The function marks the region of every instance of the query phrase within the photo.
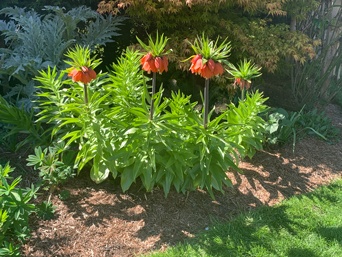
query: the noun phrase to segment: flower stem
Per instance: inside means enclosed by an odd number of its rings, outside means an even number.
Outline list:
[[[151,99],[150,114],[150,120],[153,120],[154,106],[154,97],[156,89],[156,72],[153,72],[152,85],[152,94]]]
[[[204,123],[203,123],[205,130],[207,127],[208,120],[209,106],[209,79],[205,79],[204,97]]]
[[[87,106],[88,104],[88,89],[87,84],[84,84],[84,102]]]
[[[241,100],[243,101],[245,97],[245,88],[242,88],[241,91]]]

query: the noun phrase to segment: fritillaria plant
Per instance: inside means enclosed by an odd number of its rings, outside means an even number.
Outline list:
[[[240,88],[241,92],[241,100],[244,100],[245,96],[245,92],[250,88],[251,84],[251,80],[257,77],[261,76],[261,71],[260,73],[261,68],[256,66],[256,65],[251,63],[251,61],[247,61],[245,58],[237,67],[230,63],[228,65],[230,69],[227,69],[228,73],[230,73],[234,78],[234,86],[238,86]]]
[[[84,95],[84,102],[87,106],[88,102],[88,85],[92,80],[96,79],[97,74],[94,70],[99,64],[101,60],[96,60],[95,57],[91,58],[90,55],[90,49],[87,47],[82,47],[78,45],[73,49],[69,50],[66,54],[66,56],[71,59],[65,62],[71,66],[68,70],[67,68],[68,76],[71,77],[73,82],[77,82],[83,87]]]
[[[138,42],[147,53],[143,56],[140,62],[142,66],[142,69],[150,74],[152,72],[153,75],[152,80],[152,92],[150,112],[150,119],[153,120],[154,106],[154,96],[156,89],[156,73],[162,74],[165,70],[166,73],[168,70],[168,59],[166,55],[172,50],[165,51],[165,47],[167,43],[168,39],[163,33],[159,38],[158,32],[157,32],[155,42],[149,34],[149,41],[147,45],[144,43],[137,37]]]
[[[190,71],[195,74],[199,75],[205,79],[204,98],[204,117],[203,122],[204,128],[207,128],[209,108],[209,81],[211,77],[223,75],[224,70],[222,64],[229,64],[226,60],[230,53],[231,49],[230,42],[228,42],[226,38],[221,44],[218,44],[219,37],[215,42],[210,40],[202,34],[202,37],[197,37],[192,45],[190,41],[191,46],[195,53],[196,54],[192,56],[187,60],[191,59]]]

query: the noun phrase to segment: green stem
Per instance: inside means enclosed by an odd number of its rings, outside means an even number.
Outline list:
[[[204,123],[203,123],[205,130],[207,127],[208,121],[209,105],[209,79],[205,79],[204,97]]]
[[[245,97],[245,88],[241,89],[241,100],[243,101]]]
[[[153,72],[152,85],[152,94],[151,99],[150,114],[150,120],[153,120],[154,106],[154,97],[156,89],[156,72]]]
[[[87,84],[84,84],[84,102],[87,106],[88,104],[88,89]]]

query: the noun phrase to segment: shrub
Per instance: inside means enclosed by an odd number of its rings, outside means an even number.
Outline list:
[[[296,142],[298,137],[302,137],[308,135],[313,135],[318,137],[324,140],[329,141],[336,139],[339,133],[338,129],[332,125],[331,120],[326,116],[324,112],[319,113],[316,109],[308,111],[305,111],[303,107],[299,112],[288,112],[281,108],[274,108],[269,111],[266,116],[266,120],[268,124],[266,126],[266,136],[265,143],[271,145],[281,145],[292,141],[293,151],[294,151]]]
[[[41,71],[37,79],[41,84],[39,121],[51,124],[53,137],[78,150],[74,164],[80,173],[85,167],[90,167],[90,177],[99,184],[111,174],[114,178],[119,177],[123,191],[128,190],[132,184],[140,180],[146,190],[151,191],[156,186],[162,186],[166,196],[173,186],[179,193],[199,188],[206,189],[214,198],[213,189],[223,191],[224,185],[229,186],[231,183],[225,172],[230,168],[238,169],[238,159],[247,156],[252,157],[256,149],[261,149],[264,129],[264,120],[257,115],[266,110],[265,100],[259,92],[247,95],[246,99],[237,106],[230,104],[225,112],[213,119],[208,121],[207,128],[203,127],[203,114],[195,109],[196,103],[191,103],[188,96],[173,92],[171,98],[162,98],[162,88],[151,97],[145,82],[150,79],[144,76],[139,66],[141,56],[138,52],[127,49],[123,55],[108,74],[102,73],[89,83],[75,82],[63,79],[66,71],[57,72],[56,68]],[[154,104],[153,120],[150,115],[150,105],[153,100]],[[85,57],[90,58],[89,49],[84,49]]]
[[[18,106],[23,107],[29,111],[32,106],[32,102],[35,98],[35,85],[32,79],[37,75],[39,70],[45,69],[49,66],[56,66],[60,69],[66,68],[63,62],[63,56],[68,48],[76,44],[87,46],[94,50],[97,47],[102,46],[109,42],[112,42],[114,37],[118,36],[119,27],[124,19],[123,17],[102,16],[88,7],[82,6],[72,9],[66,12],[63,8],[50,6],[46,6],[44,10],[47,14],[43,16],[32,10],[27,11],[24,8],[12,7],[5,8],[0,11],[0,14],[5,14],[9,19],[9,21],[0,20],[0,30],[4,36],[5,48],[0,48],[0,54],[1,58],[0,65],[2,79],[6,84],[6,80],[11,80],[11,87],[4,90],[4,92],[8,98],[13,97],[19,99]]]
[[[313,58],[315,54],[313,47],[314,41],[299,31],[291,31],[284,18],[292,8],[300,9],[299,13],[291,12],[291,18],[296,19],[300,14],[304,20],[316,7],[318,0],[308,0],[298,8],[299,1],[260,0],[256,1],[247,0],[241,1],[227,0],[223,1],[195,0],[180,1],[126,0],[115,1],[105,0],[99,2],[98,9],[99,13],[111,12],[115,13],[124,11],[136,25],[131,31],[137,32],[140,38],[144,37],[145,31],[152,33],[157,30],[162,31],[171,38],[170,42],[176,55],[171,57],[177,61],[177,68],[188,68],[181,61],[188,57],[189,46],[183,42],[187,39],[192,40],[203,31],[211,37],[216,37],[229,38],[235,51],[232,54],[234,59],[240,59],[247,57],[260,66],[270,71],[275,71],[280,60],[286,57],[292,57],[303,62]]]
[[[23,242],[30,234],[28,223],[29,215],[35,211],[35,205],[29,202],[35,196],[38,189],[32,185],[31,188],[24,189],[17,187],[21,180],[20,177],[13,179],[8,175],[14,170],[7,164],[4,166],[0,165],[0,256],[19,256],[19,248],[18,244]]]
[[[42,147],[35,147],[35,155],[29,155],[27,159],[27,166],[33,166],[35,170],[40,170],[39,175],[42,181],[42,185],[43,189],[49,190],[49,197],[47,201],[49,205],[51,197],[58,185],[64,182],[75,175],[72,167],[68,165],[61,161],[63,153],[64,151],[64,156],[68,152],[63,143],[62,144],[51,146],[42,150]],[[68,159],[67,157],[63,159]]]

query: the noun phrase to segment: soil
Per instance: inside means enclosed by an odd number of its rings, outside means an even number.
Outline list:
[[[228,175],[233,182],[234,187],[226,189],[225,194],[217,193],[214,202],[207,193],[199,190],[185,195],[172,192],[165,198],[161,189],[156,189],[151,193],[146,193],[137,185],[124,194],[117,183],[109,180],[96,186],[86,175],[76,178],[61,186],[53,196],[52,201],[56,208],[55,217],[51,220],[32,219],[32,236],[22,248],[22,256],[46,257],[50,256],[71,257],[86,257],[90,256],[99,257],[124,257],[133,256],[157,250],[163,251],[168,247],[192,237],[210,228],[214,223],[230,220],[242,212],[253,210],[263,205],[272,206],[291,196],[308,192],[319,186],[341,177],[342,167],[342,139],[332,144],[313,137],[308,137],[296,143],[294,154],[290,145],[277,149],[259,151],[251,160],[245,160],[239,164],[243,174],[228,171]],[[342,129],[342,111],[340,107],[333,105],[329,105],[325,112],[332,120],[334,125]],[[58,195],[64,190],[69,190],[70,196],[63,200]]]

